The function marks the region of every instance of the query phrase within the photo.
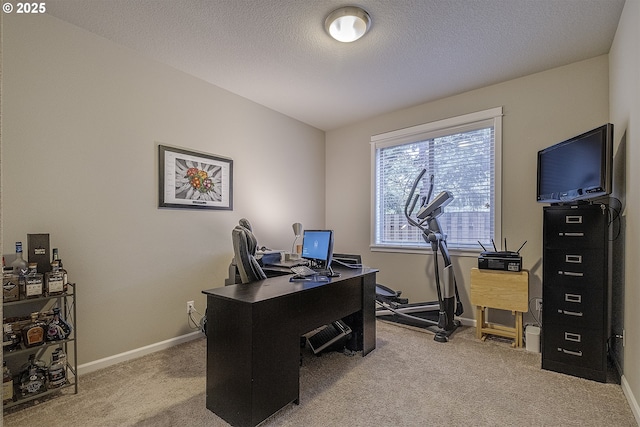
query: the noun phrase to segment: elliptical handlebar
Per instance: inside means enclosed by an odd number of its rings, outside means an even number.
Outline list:
[[[416,205],[419,198],[419,194],[414,194],[420,181],[425,174],[427,170],[423,168],[420,173],[414,181],[411,189],[410,194],[405,204],[405,216],[410,224],[418,228],[424,232],[426,230],[422,225],[425,221],[418,222],[411,217],[411,215]],[[428,194],[426,198],[421,202],[421,207],[426,205],[429,201],[431,197],[434,186],[434,177],[433,173],[430,177],[430,186]]]
[[[423,207],[427,205],[431,199],[434,187],[434,174],[431,174],[430,177],[430,184],[428,194],[426,198],[427,199],[424,199],[422,204],[421,207]],[[425,169],[424,169],[425,171],[427,170]]]

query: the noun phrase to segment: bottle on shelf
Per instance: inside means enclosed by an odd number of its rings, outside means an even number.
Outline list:
[[[3,405],[13,401],[14,390],[13,383],[13,378],[9,369],[6,365],[6,361],[3,361],[3,388],[2,386],[3,394]]]
[[[27,269],[28,266],[26,262],[23,257],[23,253],[22,242],[16,242],[15,244],[16,258],[11,265],[13,269],[14,274],[18,274],[22,271]]]
[[[58,263],[59,270],[62,274],[63,278],[63,282],[65,287],[65,292],[66,290],[66,286],[68,282],[68,275],[66,270],[64,269],[62,261],[59,256],[59,253],[58,248],[54,248],[53,251],[53,261],[57,261]]]
[[[27,262],[23,259],[23,253],[22,242],[16,242],[15,244],[16,258],[11,265],[14,275],[18,276],[19,286],[20,292],[24,293],[25,285],[25,278],[28,270],[28,266]]]
[[[60,312],[60,308],[54,306],[53,311],[53,316],[47,326],[46,333],[46,341],[54,341],[67,339],[71,333],[72,327],[61,317]]]
[[[19,300],[20,292],[18,277],[17,275],[13,274],[13,271],[5,271],[5,260],[3,256],[2,272],[3,296],[3,302],[8,302],[15,301]]]
[[[66,372],[66,355],[62,349],[58,347],[52,354],[51,358],[51,362],[48,369],[48,389],[59,388],[67,383]]]
[[[33,347],[44,344],[45,338],[46,324],[42,321],[38,319],[39,314],[36,312],[31,313],[31,322],[25,326],[22,330],[22,341],[24,346],[28,348]]]
[[[43,275],[37,272],[37,263],[29,263],[28,267],[28,271],[25,282],[25,298],[37,298],[43,296]]]
[[[3,352],[10,352],[19,349],[20,339],[20,335],[13,331],[13,325],[10,323],[4,323],[3,326]]]
[[[67,288],[66,283],[64,283],[63,273],[59,270],[59,262],[54,260],[51,264],[51,271],[45,273],[44,277],[46,294],[50,296],[59,295],[65,293]]]
[[[26,397],[46,391],[46,370],[47,372],[46,364],[42,361],[35,358],[35,354],[31,354],[29,357],[29,361],[22,367],[19,379],[19,383],[17,389],[21,397]]]

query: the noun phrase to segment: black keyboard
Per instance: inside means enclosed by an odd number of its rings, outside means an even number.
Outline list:
[[[333,271],[329,269],[315,269],[316,274],[323,276],[331,277],[333,275]]]
[[[310,337],[308,339],[309,344],[315,355],[327,347],[351,333],[350,327],[341,321],[336,321],[331,324],[326,326],[321,330]]]
[[[303,265],[301,265],[297,266],[291,267],[291,270],[294,274],[302,276],[308,276],[320,274],[314,270],[307,266]]]
[[[331,269],[325,269],[319,268],[313,269],[305,265],[295,266],[291,267],[291,271],[295,274],[301,276],[311,276],[313,275],[330,277],[337,276]]]

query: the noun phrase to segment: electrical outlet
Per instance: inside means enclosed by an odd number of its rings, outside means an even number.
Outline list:
[[[542,299],[536,299],[536,311],[540,312],[542,309]]]
[[[192,311],[195,310],[194,301],[187,301],[187,314],[191,314]]]

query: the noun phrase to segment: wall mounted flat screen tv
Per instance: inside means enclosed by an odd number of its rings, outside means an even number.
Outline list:
[[[607,124],[539,151],[537,161],[537,203],[567,204],[575,202],[592,200],[611,194],[612,176],[613,125]]]

